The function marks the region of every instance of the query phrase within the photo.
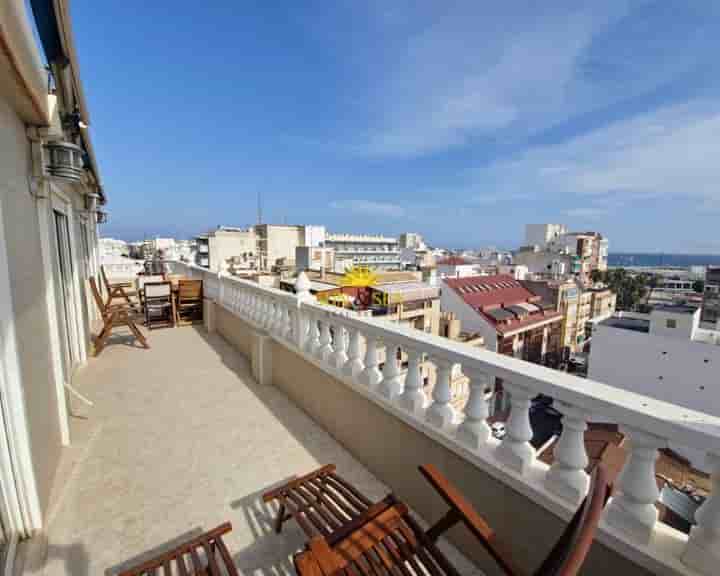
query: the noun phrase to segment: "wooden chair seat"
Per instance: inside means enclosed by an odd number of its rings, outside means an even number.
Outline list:
[[[275,522],[275,530],[279,533],[284,522],[293,518],[309,538],[319,535],[328,536],[347,525],[352,520],[362,516],[374,504],[348,482],[336,474],[336,466],[326,465],[304,476],[293,479],[281,486],[263,494],[263,502],[278,500],[279,510]]]
[[[177,324],[184,325],[203,321],[203,285],[202,280],[188,279],[179,279],[177,286]]]
[[[134,321],[133,316],[136,311],[135,307],[127,303],[111,303],[111,300],[103,301],[96,281],[94,277],[90,277],[89,281],[92,293],[102,320],[103,326],[99,334],[94,338],[95,350],[95,356],[98,356],[104,348],[113,328],[119,326],[126,326],[134,336],[141,344],[146,349],[150,347],[146,339]]]
[[[231,531],[232,525],[228,522],[199,536],[193,538],[130,569],[120,572],[117,576],[153,576],[161,574],[168,576],[174,575],[183,576],[193,575],[212,576],[240,576],[227,548],[222,539],[223,535]]]
[[[294,555],[295,570],[302,576],[356,576],[403,575],[459,576],[459,572],[435,544],[438,538],[457,523],[462,523],[471,533],[495,562],[502,573],[511,576],[526,574],[516,564],[511,554],[500,542],[496,534],[455,487],[433,465],[419,467],[422,474],[450,507],[447,513],[427,530],[423,530],[409,512],[407,506],[390,496],[331,533],[312,536],[304,552]],[[589,495],[576,512],[558,541],[534,574],[538,576],[576,576],[589,551],[606,502],[610,494],[607,473],[603,465],[598,465],[593,473]]]

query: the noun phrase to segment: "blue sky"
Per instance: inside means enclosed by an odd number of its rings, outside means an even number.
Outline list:
[[[108,197],[110,220],[101,233],[130,239],[163,234],[190,236],[217,225],[247,225],[256,222],[258,192],[262,193],[264,222],[325,224],[332,231],[396,233],[419,230],[432,244],[456,247],[515,246],[521,242],[525,222],[564,222],[574,229],[596,229],[610,237],[612,251],[720,252],[720,33],[720,2],[666,0],[655,2],[424,2],[420,1],[250,2],[229,1],[98,2],[75,0],[72,4],[75,32],[97,154]]]

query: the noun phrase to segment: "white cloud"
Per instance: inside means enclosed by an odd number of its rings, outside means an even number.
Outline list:
[[[401,218],[405,216],[406,212],[402,206],[391,203],[352,199],[354,200],[337,201],[331,202],[331,207],[335,209],[347,211],[358,214],[363,214],[373,216],[378,216],[390,218]]]
[[[489,177],[511,189],[535,190],[539,194],[565,193],[583,197],[586,204],[605,202],[605,206],[594,206],[596,217],[602,208],[608,211],[619,206],[624,198],[653,198],[686,197],[695,198],[708,207],[720,204],[720,166],[715,153],[720,142],[720,103],[695,102],[685,105],[667,107],[642,116],[610,125],[605,128],[576,138],[562,144],[533,149],[507,163],[501,162],[483,172],[483,177]]]

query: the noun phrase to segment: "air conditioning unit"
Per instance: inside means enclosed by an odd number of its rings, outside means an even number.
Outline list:
[[[46,152],[45,156],[45,170],[48,175],[55,177],[73,181],[80,181],[85,167],[84,158],[84,153],[82,148],[70,142],[57,140],[47,142],[44,147]]]

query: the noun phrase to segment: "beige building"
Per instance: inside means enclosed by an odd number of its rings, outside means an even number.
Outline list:
[[[580,299],[580,291],[574,281],[551,280],[526,280],[521,283],[530,291],[541,296],[545,301],[553,303],[557,311],[563,314],[561,330],[561,347],[573,352],[577,351],[578,319],[578,310]]]
[[[217,229],[196,238],[197,251],[196,256],[196,263],[214,272],[238,268],[255,269],[258,255],[257,238],[254,228],[235,228],[222,226]]]
[[[255,228],[258,246],[259,263],[260,269],[270,270],[281,262],[286,267],[293,267],[295,262],[296,249],[301,246],[317,247],[323,246],[325,239],[325,226],[303,225],[285,225],[257,224]]]
[[[51,489],[63,449],[70,441],[66,387],[71,385],[76,372],[87,362],[92,322],[98,317],[88,289],[88,277],[98,274],[98,214],[105,199],[88,129],[90,121],[78,69],[65,0],[57,0],[46,13],[38,43],[33,35],[29,3],[18,0],[7,0],[0,9],[0,399],[0,546],[12,551],[12,542],[44,529]],[[4,566],[13,560],[2,553]],[[48,73],[53,77],[48,91]],[[49,62],[49,73],[44,68],[44,62]]]

